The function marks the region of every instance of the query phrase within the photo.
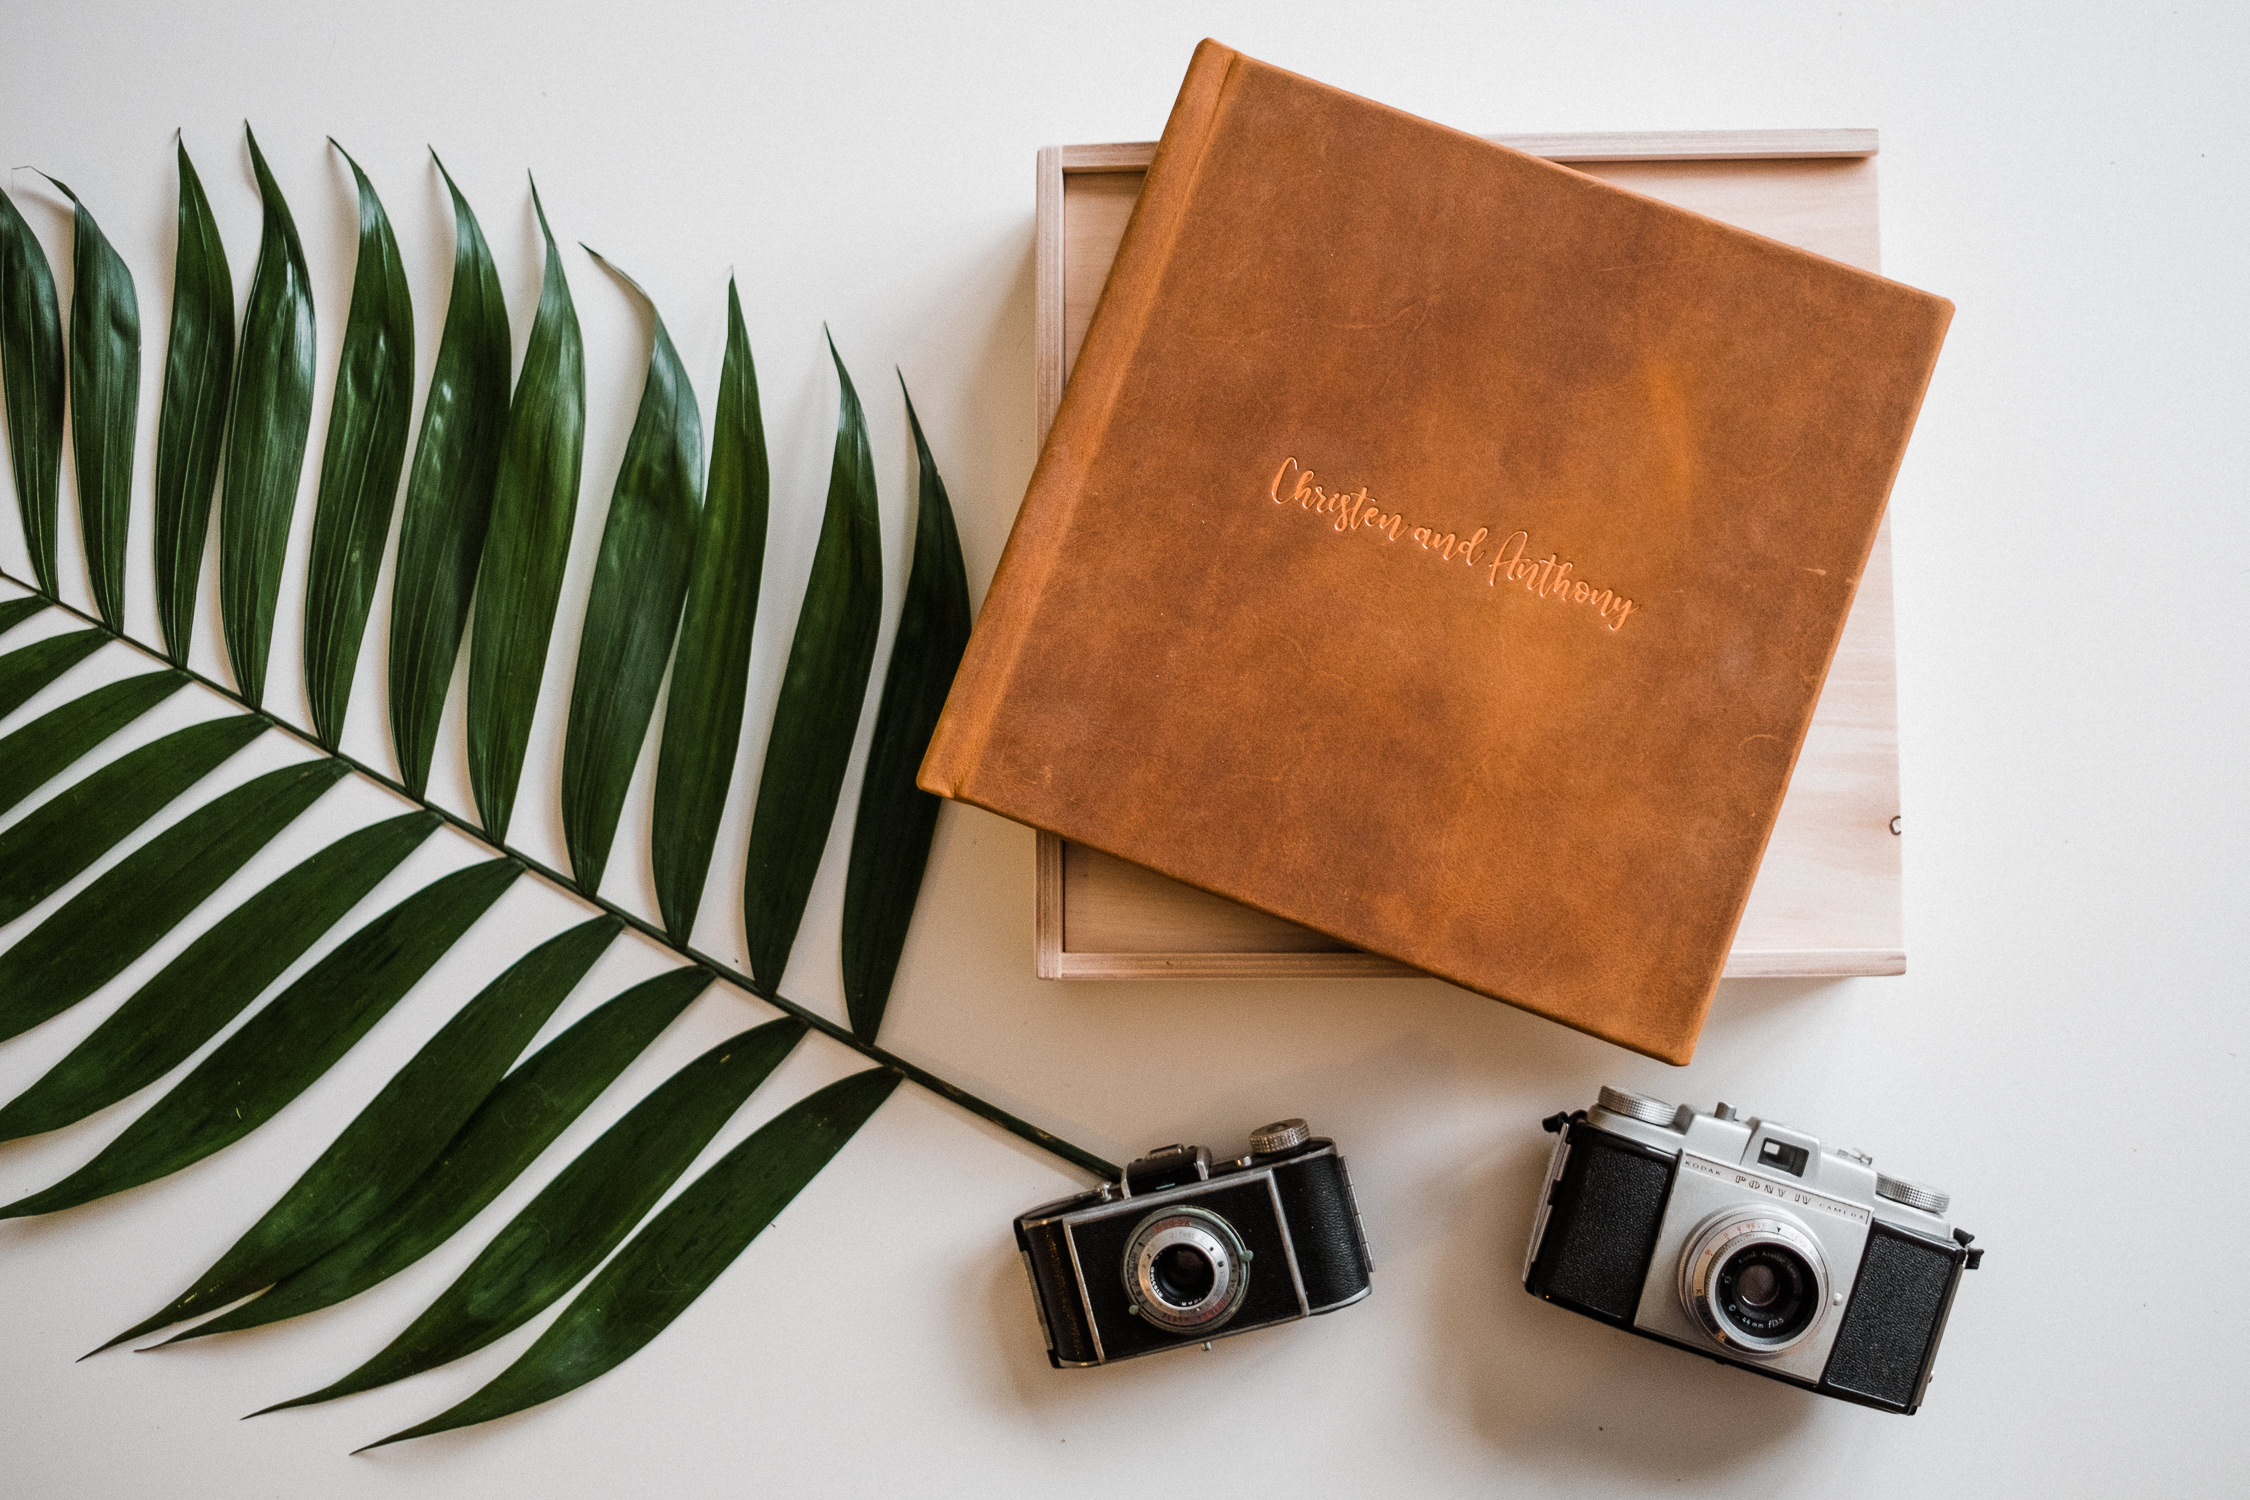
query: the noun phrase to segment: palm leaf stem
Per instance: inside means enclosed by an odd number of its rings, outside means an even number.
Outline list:
[[[355,757],[327,747],[309,730],[292,724],[231,687],[187,666],[174,666],[165,653],[105,624],[100,618],[1,568],[0,579],[29,591],[127,647],[188,677],[310,748],[431,813],[460,832],[518,863],[529,873],[618,920],[668,950],[710,971],[721,981],[802,1021],[809,1027],[1042,1150],[1109,1181],[1121,1178],[1120,1168],[1100,1156],[1016,1116],[872,1042],[859,1038],[848,1028],[781,995],[762,992],[748,976],[722,960],[671,937],[663,927],[586,889],[569,875],[486,833],[479,825],[409,790],[403,783]]]

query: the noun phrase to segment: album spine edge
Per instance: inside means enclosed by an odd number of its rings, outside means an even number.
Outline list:
[[[976,801],[968,789],[1019,661],[1032,619],[1068,541],[1086,469],[1101,445],[1135,348],[1140,345],[1231,75],[1240,54],[1206,38],[1193,56],[1111,270],[917,778],[924,791]]]

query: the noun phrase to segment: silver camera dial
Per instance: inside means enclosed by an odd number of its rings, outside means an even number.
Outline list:
[[[1614,1113],[1655,1125],[1668,1127],[1673,1123],[1676,1113],[1674,1106],[1648,1096],[1629,1091],[1603,1086],[1599,1089],[1598,1106]]]
[[[1693,1319],[1714,1341],[1748,1355],[1776,1355],[1799,1345],[1821,1325],[1831,1297],[1827,1267],[1818,1241],[1795,1222],[1766,1209],[1729,1209],[1704,1222],[1689,1239],[1680,1263],[1680,1300]]]
[[[1239,1310],[1247,1291],[1250,1256],[1234,1228],[1218,1215],[1197,1207],[1183,1206],[1156,1211],[1136,1227],[1126,1245],[1123,1270],[1126,1289],[1138,1316],[1154,1325],[1179,1334],[1205,1334],[1222,1326]]]

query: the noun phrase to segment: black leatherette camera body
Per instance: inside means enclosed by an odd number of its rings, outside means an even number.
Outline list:
[[[1231,1335],[1344,1307],[1368,1295],[1372,1268],[1343,1159],[1329,1139],[1311,1138],[1292,1148],[1213,1164],[1203,1148],[1171,1147],[1140,1159],[1127,1168],[1124,1182],[1043,1206],[1016,1219],[1015,1236],[1028,1270],[1053,1366],[1091,1366]],[[1186,1331],[1160,1326],[1142,1313],[1131,1288],[1131,1249],[1150,1226],[1192,1215],[1216,1216],[1241,1254],[1239,1299],[1222,1324]]]

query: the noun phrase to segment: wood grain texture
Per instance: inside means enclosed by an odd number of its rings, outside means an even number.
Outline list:
[[[1899,839],[1891,831],[1899,808],[1890,538],[1887,520],[1879,534],[1725,969],[1728,978],[1903,974]],[[1036,870],[1035,968],[1042,978],[1356,978],[1412,976],[1412,968],[1042,832]],[[1879,269],[1874,130],[1815,130],[1490,136],[1631,189],[1866,269]],[[1154,143],[1048,147],[1038,158],[1036,374],[1043,439],[1136,200]]]

